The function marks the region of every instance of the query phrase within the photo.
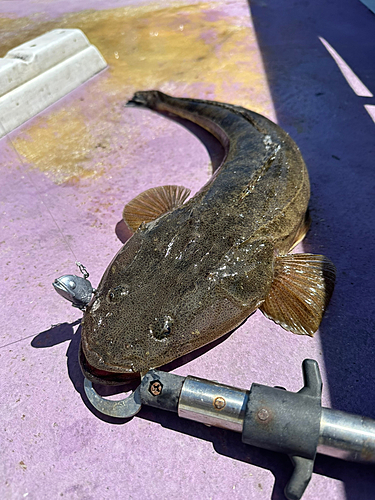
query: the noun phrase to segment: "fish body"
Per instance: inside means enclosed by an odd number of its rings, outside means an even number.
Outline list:
[[[312,335],[318,327],[333,288],[335,267],[324,256],[288,253],[304,236],[308,228],[307,210],[310,193],[308,173],[300,151],[288,134],[265,117],[240,107],[216,102],[171,97],[156,91],[137,92],[130,103],[163,112],[169,112],[192,121],[212,133],[223,145],[225,153],[222,163],[202,189],[186,203],[180,203],[187,196],[182,187],[168,186],[146,191],[125,207],[124,219],[135,232],[117,254],[107,269],[91,302],[84,314],[82,333],[82,365],[85,373],[119,373],[131,376],[165,364],[212,341],[235,328],[258,308],[284,328],[297,333]]]

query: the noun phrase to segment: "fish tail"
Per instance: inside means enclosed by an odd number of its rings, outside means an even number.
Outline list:
[[[197,99],[183,98],[175,98],[156,90],[136,92],[130,101],[128,101],[127,106],[134,106],[148,108],[163,113],[170,113],[182,118],[186,119],[202,127],[216,137],[223,146],[226,151],[229,147],[229,139],[226,133],[220,126],[220,120],[226,121],[228,113],[224,106],[229,106],[231,111],[235,111],[236,107],[211,101],[205,101]]]
[[[139,91],[134,94],[132,98],[127,102],[126,106],[146,107],[152,109],[158,109],[159,105],[163,100],[163,97],[166,95],[159,91],[155,90],[151,90],[149,91]]]

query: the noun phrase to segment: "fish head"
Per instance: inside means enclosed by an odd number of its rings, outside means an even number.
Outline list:
[[[141,228],[128,241],[115,257],[106,271],[92,300],[85,311],[82,326],[82,357],[81,366],[84,372],[90,372],[105,377],[109,376],[133,377],[165,364],[212,341],[236,327],[258,306],[260,293],[258,289],[249,293],[245,301],[242,296],[236,296],[236,290],[243,290],[244,286],[251,287],[252,280],[239,274],[247,267],[240,260],[238,251],[229,251],[224,257],[225,264],[211,261],[202,248],[202,244],[193,245],[191,237],[174,236],[166,230],[159,231],[160,238],[156,238],[154,233]],[[262,265],[256,270],[252,264],[251,275],[262,273]]]
[[[137,376],[153,368],[160,366],[194,349],[200,335],[203,316],[205,324],[213,323],[215,313],[203,315],[210,283],[205,284],[198,276],[198,281],[180,279],[187,275],[172,265],[166,265],[165,261],[152,246],[151,241],[138,230],[124,246],[109,265],[90,303],[85,310],[82,325],[82,332],[80,361],[83,372],[89,379],[93,376],[103,380],[121,380]]]

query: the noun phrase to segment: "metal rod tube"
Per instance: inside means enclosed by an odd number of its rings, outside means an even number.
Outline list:
[[[319,442],[317,452],[351,461],[370,462],[375,462],[375,421],[371,419],[339,411],[326,408],[322,408]]]
[[[243,390],[206,380],[193,377],[187,377],[182,388],[178,406],[178,416],[200,422],[207,425],[225,428],[238,432],[242,432],[246,406],[248,397],[248,391]]]

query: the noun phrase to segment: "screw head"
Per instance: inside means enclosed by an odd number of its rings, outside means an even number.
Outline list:
[[[226,405],[226,402],[224,398],[222,397],[216,397],[214,400],[213,404],[215,408],[219,410],[223,409]]]
[[[163,386],[161,382],[159,380],[155,380],[151,382],[149,387],[149,391],[153,396],[157,396],[161,394]]]
[[[269,417],[269,413],[267,409],[263,408],[259,410],[257,414],[258,419],[262,421],[266,421]]]

